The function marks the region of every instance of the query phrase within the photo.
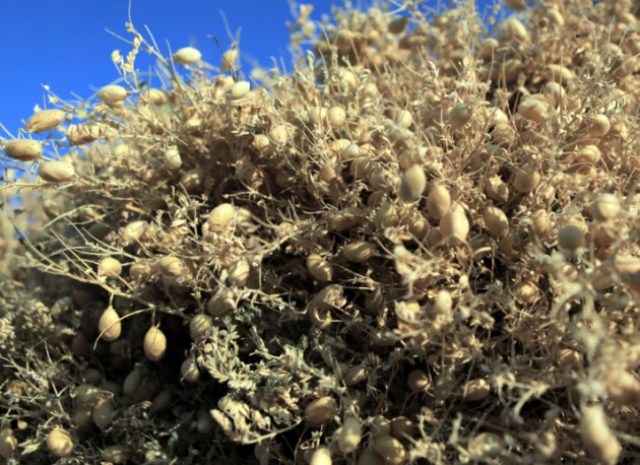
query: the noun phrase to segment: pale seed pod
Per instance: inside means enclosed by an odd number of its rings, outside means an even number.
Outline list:
[[[462,103],[454,106],[451,110],[449,117],[449,119],[453,129],[456,130],[461,128],[471,119],[472,113],[472,106],[467,103]]]
[[[359,421],[355,418],[350,416],[345,419],[341,427],[340,433],[338,437],[338,447],[342,453],[349,454],[355,451],[358,447],[362,438],[362,428]]]
[[[430,217],[437,220],[441,219],[449,210],[451,205],[451,197],[448,189],[442,184],[433,186],[427,198],[427,211]]]
[[[54,455],[61,458],[71,455],[74,445],[70,435],[63,429],[59,427],[56,427],[48,433],[46,441],[49,451]]]
[[[540,173],[532,164],[516,170],[513,181],[513,185],[518,192],[523,193],[530,193],[538,186],[542,178]]]
[[[399,221],[398,209],[394,204],[390,203],[384,203],[377,209],[374,218],[374,224],[376,228],[380,230],[397,225]]]
[[[440,316],[450,316],[452,312],[453,304],[453,299],[449,291],[443,289],[438,292],[435,298],[432,309],[433,314]]]
[[[408,203],[416,202],[420,200],[425,189],[427,180],[423,167],[419,165],[414,165],[405,171],[402,177],[400,185],[399,194],[400,199]]]
[[[407,381],[409,388],[415,393],[422,393],[427,391],[431,386],[431,382],[428,377],[426,373],[421,370],[417,369],[411,371],[408,376]]]
[[[409,111],[405,110],[401,110],[397,115],[395,121],[397,125],[401,128],[408,129],[413,123],[413,119],[412,115]]]
[[[220,289],[216,294],[211,297],[207,304],[207,310],[210,315],[214,317],[218,317],[233,310],[235,305],[234,299],[233,292],[227,289]]]
[[[18,442],[17,439],[10,428],[3,428],[0,432],[0,457],[1,457],[7,460],[12,457],[16,450]]]
[[[167,345],[167,339],[163,332],[158,327],[151,327],[145,335],[143,342],[143,346],[146,357],[150,360],[155,362],[160,360],[165,356]]]
[[[20,139],[8,142],[5,146],[4,149],[6,156],[21,161],[33,161],[42,157],[42,144],[36,140],[28,139]]]
[[[199,342],[205,338],[208,330],[213,326],[213,322],[212,318],[208,315],[204,314],[196,314],[192,319],[189,326],[191,339],[195,342]]]
[[[549,80],[561,84],[565,84],[572,81],[576,79],[576,74],[568,68],[562,65],[556,64],[551,64],[546,66],[544,72],[544,76]]]
[[[517,18],[511,17],[502,23],[501,28],[500,35],[503,40],[515,40],[519,41],[524,42],[529,40],[529,35],[524,25]]]
[[[587,120],[587,125],[590,136],[595,137],[603,137],[610,131],[611,125],[609,118],[604,114],[599,114],[594,116],[593,116]]]
[[[334,106],[329,109],[327,113],[327,116],[330,126],[335,130],[339,129],[345,125],[346,119],[346,113],[343,108],[338,106]]]
[[[406,462],[407,458],[407,451],[399,440],[389,435],[382,435],[375,438],[373,447],[376,453],[382,457],[388,465],[400,465]]]
[[[104,431],[106,429],[110,426],[115,416],[115,413],[113,403],[111,399],[99,399],[93,409],[92,417],[94,422],[99,429]]]
[[[289,137],[287,129],[284,125],[275,125],[270,128],[269,133],[269,138],[272,143],[277,146],[284,146],[287,142]]]
[[[129,223],[122,228],[120,232],[121,239],[127,243],[136,242],[141,239],[148,225],[146,221],[142,220],[138,220]]]
[[[479,54],[480,58],[487,61],[494,59],[497,50],[500,44],[495,38],[488,38],[481,43]]]
[[[375,244],[370,243],[363,241],[356,241],[356,242],[349,244],[343,248],[342,253],[345,259],[350,262],[355,263],[363,263],[367,261],[375,255],[376,249]]]
[[[333,276],[333,268],[331,264],[324,258],[317,254],[310,254],[306,260],[306,266],[311,275],[317,280],[323,282],[331,281]]]
[[[465,212],[461,205],[455,202],[451,207],[448,212],[443,215],[439,223],[440,232],[445,239],[463,242],[465,242],[469,233],[471,228]]]
[[[239,49],[233,48],[224,52],[222,56],[222,63],[221,67],[223,71],[229,71],[233,70],[236,66],[238,61],[239,55]]]
[[[99,262],[98,267],[98,275],[103,277],[110,278],[114,278],[119,276],[122,272],[122,265],[117,259],[110,257],[105,257]]]
[[[129,277],[136,283],[141,283],[147,280],[152,274],[153,270],[151,264],[147,262],[134,262],[129,269]]]
[[[168,98],[167,94],[163,90],[154,88],[150,88],[140,96],[139,104],[150,104],[158,106],[162,105],[168,102]]]
[[[585,447],[590,453],[597,460],[606,465],[615,465],[618,461],[622,448],[621,444],[608,426],[604,410],[601,404],[583,408],[580,423],[580,431],[583,443]]]
[[[171,171],[175,171],[179,169],[183,164],[181,156],[178,150],[174,145],[163,152],[163,164],[167,169]]]
[[[601,150],[595,145],[591,144],[580,148],[577,152],[576,159],[574,164],[584,164],[591,165],[597,163],[601,158]]]
[[[318,447],[314,452],[310,460],[309,465],[332,465],[332,461],[331,454],[330,450],[326,447]]]
[[[463,391],[463,396],[465,400],[472,401],[479,401],[487,398],[490,393],[491,389],[490,384],[485,380],[480,378],[468,381],[465,385]]]
[[[253,136],[252,147],[256,150],[259,155],[265,155],[270,147],[271,143],[268,136],[264,134],[257,134]]]
[[[521,10],[527,7],[526,6],[525,0],[504,0],[505,5],[509,8],[513,10]]]
[[[229,270],[228,281],[230,285],[238,287],[242,287],[246,285],[251,271],[250,264],[244,260],[240,260],[232,265]]]
[[[155,264],[155,268],[163,275],[176,278],[181,276],[187,272],[187,268],[183,261],[178,258],[174,256],[165,256],[157,260]]]
[[[559,83],[551,81],[546,83],[543,89],[543,93],[553,98],[553,103],[557,108],[566,98],[566,91]]]
[[[518,106],[518,113],[526,119],[539,125],[549,118],[550,114],[550,109],[548,103],[543,98],[539,98],[539,96],[533,95],[525,96]]]
[[[56,182],[56,183],[68,181],[75,175],[75,170],[72,164],[61,160],[56,160],[52,161],[47,161],[42,164],[40,170],[40,176],[44,181],[51,182]]]
[[[36,113],[27,121],[26,126],[28,132],[33,133],[41,133],[55,128],[63,122],[65,117],[64,111],[52,109],[54,110],[43,110]]]
[[[567,369],[576,368],[582,366],[582,354],[576,350],[566,347],[558,350],[558,355],[556,359],[560,367]]]
[[[349,368],[344,372],[342,376],[344,383],[348,386],[352,386],[357,384],[363,381],[367,376],[367,369],[362,365],[356,365]]]
[[[129,93],[123,86],[113,84],[102,87],[98,92],[98,96],[100,100],[106,104],[111,106],[119,104],[125,100],[129,95]]]
[[[197,63],[201,60],[202,56],[201,52],[195,48],[191,47],[185,47],[178,50],[174,55],[174,60],[178,63],[184,65],[188,65]]]
[[[539,297],[540,291],[536,285],[528,281],[524,281],[515,286],[513,290],[513,294],[517,301],[524,304],[533,304]]]
[[[113,445],[106,448],[102,450],[101,455],[101,459],[105,462],[115,465],[123,464],[129,461],[132,455],[132,449],[125,445]]]
[[[495,201],[504,202],[508,201],[509,195],[509,189],[507,184],[498,176],[493,176],[488,179],[484,186],[484,193],[491,199]]]
[[[115,309],[111,306],[108,306],[101,315],[98,324],[98,330],[104,340],[109,341],[114,341],[120,337],[122,330],[122,326],[120,318]]]
[[[568,223],[561,227],[558,233],[558,245],[562,248],[571,251],[575,251],[584,244],[585,235],[584,228],[577,224],[573,223]]]
[[[616,368],[608,371],[604,383],[610,399],[620,406],[631,405],[637,405],[640,400],[640,380],[631,373],[621,368]]]
[[[483,218],[487,229],[490,235],[495,238],[499,238],[507,234],[509,230],[509,223],[505,213],[501,209],[494,206],[488,206],[483,213]]]
[[[390,435],[395,438],[401,441],[405,441],[413,437],[417,430],[417,429],[413,421],[408,418],[404,416],[400,416],[393,419],[390,423]]]
[[[607,221],[618,217],[622,210],[622,207],[616,195],[608,193],[604,193],[599,195],[592,205],[592,211],[594,218],[600,221]]]
[[[313,427],[319,427],[333,418],[338,409],[336,401],[331,396],[326,396],[315,400],[308,405],[305,409],[305,417],[307,424]]]
[[[251,89],[251,84],[247,81],[236,81],[231,87],[228,91],[230,96],[234,100],[238,100],[244,97],[248,94]]]
[[[235,215],[235,208],[232,204],[228,203],[224,203],[217,206],[212,210],[207,219],[207,223],[209,228],[209,231],[214,232],[219,232],[225,230],[230,223],[233,219]]]
[[[190,383],[196,383],[200,378],[200,371],[198,367],[197,363],[194,357],[188,357],[181,363],[181,380]]]
[[[531,219],[532,223],[532,227],[537,236],[542,237],[546,235],[550,228],[551,224],[549,215],[547,211],[543,209],[540,209],[533,213]]]
[[[476,462],[484,463],[491,462],[488,460],[499,458],[501,454],[503,454],[507,446],[505,440],[497,434],[484,432],[476,435],[470,438],[468,442],[467,449],[470,456]],[[496,462],[494,459],[492,462]]]

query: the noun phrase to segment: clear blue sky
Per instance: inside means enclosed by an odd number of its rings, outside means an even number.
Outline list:
[[[112,51],[119,48],[124,56],[130,47],[108,33],[107,29],[126,37],[125,23],[127,19],[128,0],[0,0],[2,7],[0,17],[0,122],[14,133],[32,113],[34,105],[44,103],[44,91],[40,85],[46,84],[62,98],[69,99],[74,93],[86,99],[102,86],[118,78],[110,57]],[[285,23],[292,20],[289,0],[132,0],[132,17],[135,25],[142,33],[145,25],[149,27],[165,54],[168,54],[167,40],[173,50],[189,45],[195,46],[203,52],[205,61],[216,64],[220,62],[220,49],[209,36],[214,35],[225,48],[231,44],[220,12],[224,11],[232,34],[241,28],[240,45],[244,61],[254,59],[264,65],[271,65],[271,57],[283,57],[289,66],[287,45],[289,36]],[[304,0],[298,3],[314,4],[313,18],[317,20],[330,11],[332,0]]]

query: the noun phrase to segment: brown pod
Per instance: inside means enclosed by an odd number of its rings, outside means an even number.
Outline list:
[[[318,254],[310,254],[306,260],[306,266],[311,275],[317,280],[323,282],[331,281],[333,274],[333,268],[330,263]]]
[[[307,424],[313,427],[318,427],[329,421],[336,413],[338,409],[336,401],[331,396],[326,396],[315,400],[308,405],[305,409],[305,417]]]
[[[21,161],[33,161],[39,159],[42,155],[42,147],[41,143],[35,140],[27,139],[21,139],[8,142],[4,148],[5,154],[9,157]]]
[[[92,417],[95,424],[100,430],[104,430],[108,428],[112,422],[115,414],[113,403],[111,399],[100,399],[96,404],[93,409]]]
[[[47,131],[53,129],[62,123],[65,117],[65,113],[62,110],[43,110],[36,113],[27,121],[26,126],[28,132],[33,133],[38,133]]]

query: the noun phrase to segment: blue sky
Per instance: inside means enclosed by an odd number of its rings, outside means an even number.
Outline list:
[[[52,91],[64,99],[70,99],[75,94],[83,98],[91,96],[98,88],[117,79],[118,75],[109,57],[114,49],[120,49],[124,56],[129,50],[129,46],[107,32],[107,29],[127,38],[125,23],[127,19],[128,0],[0,0],[3,4],[0,19],[0,122],[14,134],[21,125],[21,119],[26,119],[31,115],[35,104],[43,105],[45,93],[41,85],[49,85]],[[224,48],[231,43],[220,11],[224,12],[233,35],[241,28],[240,43],[244,63],[253,59],[264,65],[271,65],[271,57],[283,57],[288,65],[288,33],[285,23],[292,20],[289,0],[132,0],[132,16],[135,26],[142,32],[148,26],[165,54],[168,54],[167,41],[173,50],[189,45],[199,48],[203,53],[205,61],[216,64],[220,63],[220,49],[209,36],[215,36]],[[332,0],[306,0],[301,2],[315,5],[312,18],[318,20],[330,11]],[[0,137],[8,136],[1,130]]]
[[[130,47],[108,33],[107,29],[127,38],[125,26],[127,20],[128,0],[0,0],[2,4],[0,19],[0,122],[14,133],[32,113],[35,104],[43,105],[44,93],[41,84],[49,85],[52,91],[64,98],[71,98],[74,93],[82,97],[90,97],[99,87],[119,78],[110,58],[111,52],[119,48],[124,56]],[[233,35],[241,27],[240,44],[244,60],[256,59],[265,66],[271,63],[270,57],[288,57],[287,43],[289,37],[285,22],[293,20],[288,0],[132,0],[132,18],[135,26],[143,33],[145,25],[149,27],[164,53],[168,54],[167,40],[173,50],[189,45],[199,48],[203,53],[205,61],[218,64],[220,60],[220,49],[209,36],[215,36],[224,48],[231,43],[220,11],[224,12]],[[330,11],[331,0],[306,0],[315,7],[313,17],[318,19]],[[1,130],[0,136],[7,137]]]

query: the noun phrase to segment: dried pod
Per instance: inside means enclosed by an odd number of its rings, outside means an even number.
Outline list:
[[[315,400],[308,405],[305,409],[305,417],[307,424],[313,427],[319,427],[333,418],[333,416],[337,413],[338,407],[336,402],[331,396],[326,396]]]
[[[55,128],[61,124],[64,120],[65,114],[62,110],[43,110],[36,113],[27,121],[26,126],[28,132],[33,133],[41,133]]]
[[[359,421],[353,417],[347,417],[344,421],[340,429],[340,432],[338,436],[338,446],[341,452],[345,454],[349,454],[355,451],[358,447],[362,438],[362,428]]]
[[[115,416],[115,412],[112,400],[110,399],[101,399],[97,401],[94,407],[92,415],[93,420],[96,425],[100,430],[104,430],[108,428],[111,424]]]
[[[500,37],[504,40],[514,40],[524,42],[529,40],[529,35],[524,25],[517,18],[511,17],[502,23],[500,30]]]
[[[451,204],[451,197],[448,189],[442,184],[433,186],[427,198],[427,211],[430,217],[437,220],[441,219],[443,215],[449,211]]]
[[[71,419],[73,423],[77,430],[84,432],[90,429],[93,425],[93,405],[82,404],[78,406],[75,410],[73,414]]]
[[[74,445],[70,435],[63,429],[59,427],[56,427],[48,433],[46,441],[49,451],[54,455],[61,458],[71,455]]]
[[[220,316],[233,310],[235,306],[234,296],[232,291],[227,289],[220,289],[216,294],[211,297],[207,304],[207,310],[210,315],[216,317]]]
[[[289,138],[289,135],[286,126],[282,125],[275,125],[270,128],[269,133],[269,138],[272,143],[277,146],[282,146],[286,144]]]
[[[462,206],[455,202],[448,211],[442,217],[439,224],[440,232],[445,239],[456,242],[458,241],[465,242],[470,231],[470,223]]]
[[[567,348],[563,348],[558,351],[557,356],[557,362],[560,367],[567,369],[576,368],[582,366],[583,360],[581,353],[573,349]]]
[[[370,243],[363,241],[356,241],[356,242],[349,244],[342,249],[342,254],[347,261],[354,263],[363,263],[367,261],[374,256],[377,249],[376,248],[375,244]]]
[[[199,381],[200,377],[200,371],[198,367],[197,363],[194,357],[188,357],[181,363],[181,380],[190,383],[195,383]]]
[[[584,244],[585,234],[584,228],[580,225],[573,223],[568,223],[561,227],[558,233],[558,245],[562,248],[571,251],[575,251]]]
[[[377,209],[374,218],[374,223],[377,229],[383,229],[397,225],[399,221],[399,216],[397,207],[392,203],[384,203]]]
[[[493,206],[486,207],[483,212],[483,218],[487,229],[490,235],[495,238],[503,237],[509,230],[509,223],[505,213],[500,209]]]
[[[620,406],[629,405],[637,405],[640,400],[640,381],[637,376],[621,368],[613,368],[607,372],[604,384],[611,400]]]
[[[374,439],[373,447],[376,453],[382,457],[388,465],[400,465],[406,462],[407,458],[407,451],[399,440],[389,435],[380,435]]]
[[[213,322],[212,318],[208,315],[204,314],[196,314],[192,319],[189,326],[191,339],[195,342],[198,342],[204,339],[206,335],[208,330],[213,326]]]
[[[462,103],[454,106],[451,110],[449,117],[452,128],[456,130],[461,128],[471,119],[472,113],[472,106],[467,103]]]
[[[171,171],[175,171],[179,169],[182,165],[182,159],[180,154],[178,150],[174,145],[163,152],[163,164],[167,169]]]
[[[224,52],[222,56],[222,63],[221,67],[223,71],[229,71],[233,70],[236,66],[239,58],[239,49],[233,48]]]
[[[356,365],[351,367],[344,372],[342,376],[345,385],[350,386],[357,384],[363,381],[367,376],[367,369],[362,365]]]
[[[68,162],[60,160],[56,160],[54,161],[47,161],[42,164],[40,170],[40,176],[44,181],[51,182],[56,182],[56,183],[68,181],[75,176],[75,170],[73,165]]]
[[[318,447],[314,452],[309,462],[309,465],[332,465],[332,461],[331,454],[330,450],[326,447]]]
[[[13,456],[16,450],[18,442],[11,429],[9,428],[3,428],[0,432],[0,456],[6,460]]]
[[[405,171],[402,177],[400,185],[399,194],[400,199],[405,202],[410,203],[419,201],[426,187],[426,176],[423,167],[419,165],[414,165]]]
[[[526,8],[526,5],[525,0],[505,0],[504,2],[507,7],[513,10],[521,10]]]
[[[21,161],[33,161],[42,157],[42,144],[36,140],[28,139],[20,139],[18,140],[14,140],[7,143],[4,148],[5,154],[9,157]]]
[[[223,203],[215,207],[208,216],[207,221],[209,231],[214,232],[219,232],[225,230],[230,223],[233,219],[235,215],[235,207],[231,204],[227,203]]]
[[[251,269],[250,264],[244,260],[240,260],[232,265],[229,270],[228,281],[231,286],[241,287],[245,286],[249,278]]]
[[[306,260],[306,266],[311,275],[317,280],[323,282],[331,281],[333,276],[333,268],[331,264],[324,258],[317,254],[310,254]]]
[[[535,211],[531,217],[532,227],[535,233],[541,238],[545,236],[549,230],[551,225],[551,222],[549,214],[546,210],[542,209]]]
[[[228,93],[231,99],[238,100],[246,96],[250,93],[251,87],[250,83],[247,81],[237,81],[229,88]]]
[[[155,262],[155,267],[157,271],[163,275],[176,278],[181,276],[185,274],[187,270],[186,266],[183,261],[176,257],[172,256],[166,256],[162,257]]]
[[[125,100],[129,96],[129,92],[123,87],[119,85],[108,85],[101,88],[98,92],[98,97],[101,101],[110,106],[119,104]]]
[[[550,64],[545,67],[544,74],[545,78],[551,81],[556,82],[560,84],[565,84],[576,79],[576,74],[565,66],[557,64]]]
[[[401,110],[396,117],[395,121],[397,125],[401,128],[408,129],[413,123],[413,119],[412,115],[409,111],[405,110]]]
[[[594,218],[600,221],[607,221],[616,218],[622,212],[622,207],[618,198],[615,194],[605,193],[598,196],[592,205],[592,211]]]
[[[174,60],[178,63],[184,65],[188,65],[197,63],[201,60],[202,56],[201,52],[195,48],[191,47],[185,47],[178,50],[174,55]]]
[[[463,389],[463,396],[465,400],[472,401],[479,401],[487,398],[490,393],[491,389],[490,384],[485,380],[480,378],[468,381],[465,385]]]
[[[101,453],[101,458],[103,461],[114,465],[123,464],[130,460],[133,453],[132,449],[128,446],[124,445],[115,445],[104,448]]]
[[[151,327],[144,336],[143,346],[146,357],[153,362],[161,360],[165,355],[167,347],[167,339],[163,332],[158,327]]]
[[[98,275],[108,278],[114,278],[119,276],[122,272],[122,265],[117,259],[110,257],[105,257],[99,262],[98,267]]]
[[[135,242],[140,240],[144,233],[148,225],[147,221],[140,220],[136,221],[133,221],[129,223],[121,229],[120,234],[121,238],[127,243]]]
[[[115,309],[111,306],[109,306],[102,313],[98,322],[98,330],[104,340],[109,341],[114,341],[120,337],[122,330],[122,326],[120,318]]]
[[[622,448],[621,444],[608,426],[603,407],[599,405],[592,406],[583,408],[580,423],[580,431],[583,443],[585,447],[590,453],[597,460],[606,465],[615,465],[618,461]]]
[[[516,170],[513,181],[513,185],[518,192],[523,193],[530,193],[538,186],[541,180],[541,175],[534,165],[528,165]]]
[[[577,152],[574,164],[578,164],[592,165],[598,162],[601,158],[601,152],[597,145],[590,144],[580,148]]]
[[[535,95],[531,95],[523,98],[518,107],[518,113],[526,119],[537,124],[540,124],[549,118],[550,114],[550,110],[549,105],[543,97]]]
[[[426,392],[431,386],[431,382],[427,375],[424,371],[416,369],[411,371],[408,376],[407,381],[409,388],[415,393],[419,393]]]
[[[330,108],[327,112],[327,116],[330,126],[335,130],[339,129],[345,125],[346,119],[346,113],[343,107],[335,106]]]
[[[590,136],[595,137],[604,137],[610,131],[611,125],[609,118],[603,114],[599,114],[591,117],[587,120],[587,125]]]
[[[395,438],[401,441],[405,441],[411,438],[416,434],[417,430],[416,426],[413,421],[408,418],[404,416],[400,416],[393,419],[390,423],[390,435]]]
[[[497,176],[493,176],[487,180],[484,186],[484,192],[487,196],[489,198],[495,201],[504,202],[508,201],[509,195],[509,190],[508,186],[501,178]]]

